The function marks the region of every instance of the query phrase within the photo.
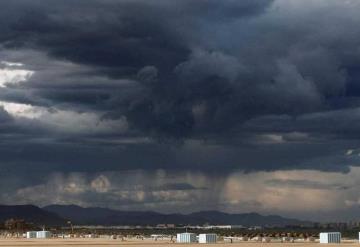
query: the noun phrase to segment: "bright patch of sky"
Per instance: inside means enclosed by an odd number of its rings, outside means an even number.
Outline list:
[[[5,61],[1,61],[0,74],[0,87],[5,87],[8,85],[15,84],[26,81],[27,80],[34,74],[34,71],[23,69],[20,68],[24,65],[20,63],[16,63]]]

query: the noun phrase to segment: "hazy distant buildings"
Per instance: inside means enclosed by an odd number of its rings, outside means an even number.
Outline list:
[[[155,228],[162,229],[169,229],[176,228],[176,225],[174,224],[157,224]]]
[[[208,225],[206,226],[200,227],[198,228],[207,229],[243,229],[247,228],[241,225]]]

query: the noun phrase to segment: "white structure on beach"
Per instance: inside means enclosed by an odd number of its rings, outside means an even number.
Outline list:
[[[51,237],[51,233],[48,231],[42,230],[44,231],[30,231],[26,232],[26,238],[30,239],[33,238],[49,238]]]
[[[42,230],[44,231],[40,231],[36,232],[36,238],[49,238],[51,237],[51,233],[48,231]]]
[[[260,242],[262,241],[262,237],[260,236],[255,236],[255,237],[250,240],[252,240]]]
[[[282,237],[282,242],[290,242],[291,240],[291,238],[286,236],[287,237]]]
[[[215,234],[199,234],[199,243],[216,243],[217,241],[217,235]]]
[[[180,243],[195,243],[197,241],[197,237],[196,234],[192,233],[180,233],[178,234],[177,235],[177,242]]]
[[[27,239],[32,238],[36,238],[37,234],[37,232],[35,231],[28,231],[26,234],[26,238],[29,238]]]
[[[320,233],[320,243],[340,243],[341,241],[341,233],[339,232],[322,232],[324,233]]]
[[[271,240],[271,238],[269,237],[264,237],[262,240],[262,242],[267,242],[268,244]]]

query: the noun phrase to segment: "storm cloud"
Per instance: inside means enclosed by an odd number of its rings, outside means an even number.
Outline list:
[[[19,200],[27,194],[46,189],[51,182],[38,177],[55,176],[58,183],[67,183],[74,178],[82,186],[81,196],[66,201],[67,191],[47,192],[65,196],[59,201],[49,197],[38,200],[48,203],[59,202],[87,205],[98,193],[113,206],[112,198],[120,194],[120,184],[113,190],[104,188],[117,181],[100,177],[92,182],[94,176],[105,173],[110,177],[110,173],[147,172],[151,174],[159,170],[171,173],[174,181],[166,181],[149,187],[153,191],[141,192],[139,204],[152,201],[154,206],[159,198],[154,195],[160,191],[176,190],[181,197],[188,191],[193,196],[214,202],[214,208],[221,199],[202,197],[210,183],[195,185],[184,179],[184,173],[195,173],[218,182],[215,191],[226,188],[234,173],[259,174],[266,172],[311,170],[319,172],[351,173],[359,164],[360,104],[359,97],[360,32],[358,28],[360,4],[355,0],[344,1],[330,0],[309,1],[281,0],[212,0],[156,1],[134,0],[80,0],[65,3],[53,0],[46,2],[17,0],[0,2],[0,169],[6,174],[14,177],[12,188],[17,190],[18,198],[6,197],[7,202]],[[275,187],[281,185],[307,190],[338,186],[295,179],[274,179],[262,184]],[[249,197],[248,205],[264,203]],[[24,183],[19,180],[25,174],[32,174]],[[162,205],[167,211],[178,206]],[[128,205],[124,198],[119,204]],[[345,199],[355,203],[356,199]]]

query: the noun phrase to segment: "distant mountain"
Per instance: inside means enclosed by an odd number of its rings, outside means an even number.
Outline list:
[[[250,226],[279,226],[302,225],[308,225],[312,222],[297,220],[298,219],[287,218],[276,215],[270,215],[266,216],[256,213],[231,214],[217,211],[203,211],[201,212],[193,213],[187,216],[195,218],[200,218],[204,219],[211,224],[222,224]]]
[[[55,213],[65,219],[71,220],[73,223],[81,225],[145,225],[168,224],[190,224],[194,225],[213,224],[234,225],[253,226],[277,226],[281,227],[291,225],[309,225],[310,222],[286,218],[274,215],[264,216],[256,213],[230,214],[217,211],[205,211],[188,214],[164,214],[148,211],[121,211],[104,208],[85,208],[73,205],[51,205],[43,208],[43,209],[53,213]]]
[[[11,218],[18,219],[24,219],[27,223],[32,223],[39,226],[60,226],[66,224],[65,220],[56,214],[42,209],[38,207],[31,205],[0,205],[0,222],[3,222]]]

